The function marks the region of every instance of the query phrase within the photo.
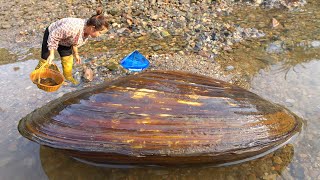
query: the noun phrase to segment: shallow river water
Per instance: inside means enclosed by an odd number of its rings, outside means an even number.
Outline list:
[[[257,45],[244,44],[245,48],[239,45],[239,49],[227,55],[221,55],[227,57],[244,57],[252,61],[252,65],[246,68],[234,62],[234,66],[249,73],[250,90],[270,101],[283,105],[304,119],[305,123],[303,130],[298,137],[287,145],[265,156],[254,160],[239,164],[221,167],[203,166],[181,167],[166,167],[144,166],[140,167],[122,166],[96,166],[80,162],[50,148],[41,146],[22,137],[17,130],[17,126],[20,119],[37,108],[66,93],[76,90],[76,87],[66,86],[53,93],[46,93],[38,89],[29,79],[29,74],[38,62],[32,59],[22,62],[0,65],[0,130],[1,134],[0,141],[0,180],[15,179],[200,179],[320,179],[320,133],[319,129],[320,125],[320,40],[319,32],[320,26],[319,17],[319,7],[313,7],[308,6],[306,12],[293,12],[280,16],[276,14],[274,16],[281,20],[285,19],[292,24],[297,23],[296,17],[309,18],[304,25],[297,25],[298,31],[293,33],[293,27],[288,26],[285,32],[279,31],[275,40],[275,35],[267,36],[265,40]],[[248,15],[249,20],[248,24],[253,23]],[[261,28],[266,28],[262,23]],[[303,28],[309,30],[303,32]],[[238,63],[244,65],[247,63]]]

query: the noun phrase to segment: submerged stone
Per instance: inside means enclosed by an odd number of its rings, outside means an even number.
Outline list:
[[[287,143],[290,139],[300,131],[302,124],[301,120],[288,110],[278,105],[268,102],[257,95],[239,87],[212,78],[184,72],[170,71],[150,71],[124,77],[89,88],[67,94],[34,111],[19,121],[18,130],[25,137],[40,144],[61,150],[74,157],[99,163],[134,164],[190,164],[207,163],[220,164],[247,160],[272,151]]]

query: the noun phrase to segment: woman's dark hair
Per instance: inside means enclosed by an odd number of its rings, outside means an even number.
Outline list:
[[[85,24],[88,26],[94,26],[96,30],[102,30],[104,28],[108,28],[109,25],[108,24],[107,18],[102,14],[102,10],[101,8],[97,8],[96,13],[96,15],[94,15],[88,19],[87,23]]]

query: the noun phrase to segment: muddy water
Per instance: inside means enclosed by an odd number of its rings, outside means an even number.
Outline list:
[[[306,123],[303,131],[298,138],[282,148],[261,158],[240,164],[223,167],[200,166],[192,167],[164,167],[96,166],[83,163],[62,154],[54,149],[40,146],[21,137],[16,129],[18,122],[22,117],[52,100],[77,89],[76,87],[64,87],[53,93],[46,93],[36,88],[28,78],[28,74],[32,71],[37,62],[31,59],[22,62],[0,65],[0,100],[0,130],[1,134],[0,143],[0,179],[193,179],[197,178],[210,179],[320,179],[320,144],[318,140],[319,135],[320,115],[319,93],[320,81],[320,60],[319,56],[320,48],[319,42],[320,26],[320,3],[312,0],[303,11],[290,11],[286,12],[274,10],[263,10],[252,7],[243,7],[236,11],[234,15],[227,18],[234,18],[243,26],[260,28],[266,32],[267,36],[261,39],[243,42],[235,46],[233,50],[222,54],[221,58],[217,60],[222,66],[232,65],[236,69],[225,72],[234,75],[234,83],[249,88],[254,92],[269,100],[283,105],[305,119]],[[281,26],[274,28],[269,27],[272,16],[280,22]],[[97,43],[92,51],[97,50],[104,45]],[[5,51],[8,57],[13,58],[17,57]],[[182,48],[178,44],[176,48]]]

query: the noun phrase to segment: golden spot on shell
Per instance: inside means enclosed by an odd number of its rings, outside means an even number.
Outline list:
[[[138,130],[141,132],[157,132],[155,133],[162,132],[160,131],[162,130],[152,129],[147,130],[142,128]]]
[[[130,143],[134,142],[134,139],[130,139],[125,141],[126,143]]]
[[[116,119],[112,119],[112,121],[111,122],[115,124],[120,124],[120,120]]]
[[[136,88],[128,87],[124,88],[128,90],[136,90]]]
[[[174,115],[168,114],[159,114],[160,117],[169,117]]]
[[[142,120],[137,120],[136,123],[139,124],[150,124],[151,123],[150,119],[144,119]]]
[[[238,105],[229,101],[227,101],[229,105],[234,107]]]
[[[140,99],[146,96],[148,94],[144,92],[134,92],[133,96],[130,98],[135,99]]]
[[[138,114],[136,115],[145,116],[151,116],[148,114],[140,113],[142,114]]]
[[[155,132],[161,132],[161,130],[150,130],[148,131]]]
[[[173,109],[171,108],[159,108],[163,110],[168,110],[169,111]]]
[[[142,107],[133,106],[135,107],[129,107],[133,109],[138,109]]]
[[[194,99],[199,99],[200,96],[198,95],[187,95],[189,98]]]
[[[154,93],[159,91],[148,89],[142,89],[144,88],[138,90],[141,92],[147,92]]]
[[[146,97],[151,98],[155,98],[155,94],[147,92],[141,91],[140,90],[135,92],[134,92],[132,97],[130,98],[135,99],[140,99]]]
[[[183,104],[185,104],[193,106],[201,106],[202,104],[203,103],[189,101],[179,100],[176,102]]]

